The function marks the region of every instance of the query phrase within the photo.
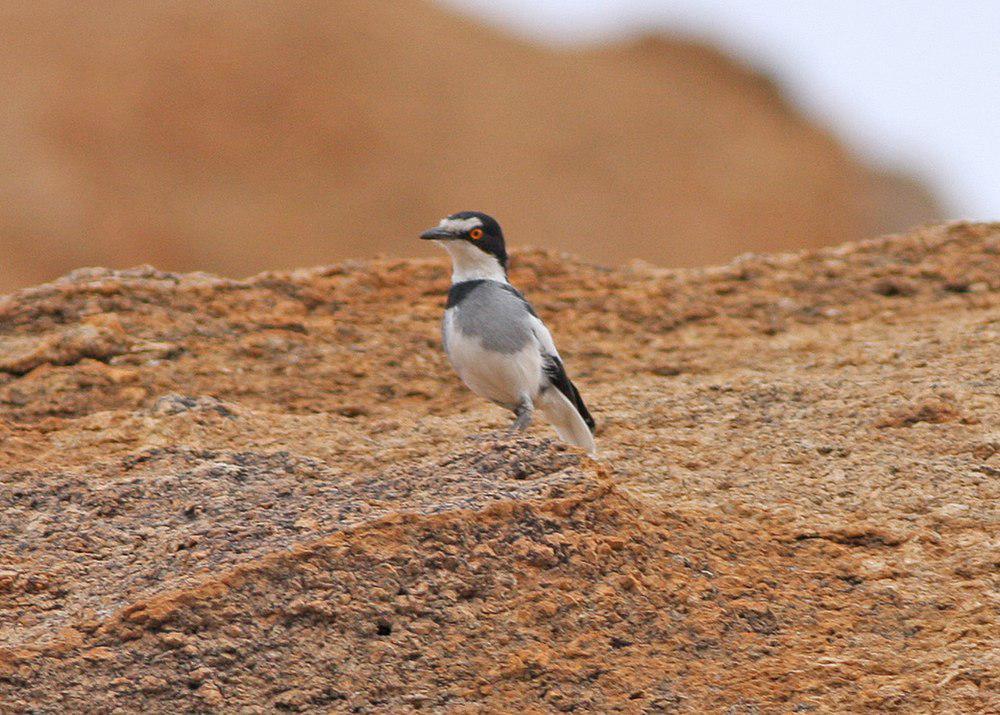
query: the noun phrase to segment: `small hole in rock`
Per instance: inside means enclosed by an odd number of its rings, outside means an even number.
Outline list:
[[[392,624],[386,621],[379,621],[377,625],[377,636],[387,636],[391,635],[392,631]]]

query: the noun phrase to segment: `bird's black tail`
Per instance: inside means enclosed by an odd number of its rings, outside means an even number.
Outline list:
[[[544,369],[550,381],[569,401],[575,408],[593,435],[595,429],[595,422],[576,387],[568,377],[561,361],[558,357],[546,355]]]

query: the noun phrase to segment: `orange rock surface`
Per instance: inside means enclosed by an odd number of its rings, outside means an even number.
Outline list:
[[[437,336],[448,272],[444,259],[356,261],[235,281],[199,274],[92,269],[0,299],[0,698],[4,712],[78,711],[537,712],[992,712],[998,700],[997,512],[1000,454],[1000,225],[959,224],[795,255],[758,255],[716,268],[670,271],[642,264],[611,270],[556,253],[516,252],[511,275],[550,325],[599,425],[600,462],[555,443],[544,423],[518,439],[503,436],[510,416],[467,393],[445,362]]]

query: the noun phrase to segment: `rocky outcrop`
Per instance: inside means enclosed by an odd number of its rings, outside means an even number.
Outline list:
[[[0,292],[40,282],[82,265],[126,266],[144,262],[175,270],[210,270],[230,276],[376,254],[407,256],[423,250],[415,234],[443,215],[463,209],[485,210],[499,217],[516,245],[540,245],[612,264],[638,257],[664,265],[707,265],[746,252],[809,248],[906,228],[941,216],[927,190],[866,166],[790,105],[766,78],[706,47],[671,38],[647,38],[596,49],[555,50],[522,43],[420,0],[255,2],[7,3],[0,10],[0,91],[8,109],[0,114]]]
[[[754,255],[718,268],[676,271],[637,263],[617,271],[542,251],[515,254],[512,275],[557,333],[562,353],[598,419],[599,462],[555,442],[542,423],[524,437],[506,437],[507,414],[470,396],[448,368],[437,343],[447,270],[444,260],[351,262],[236,281],[200,274],[90,269],[0,299],[0,698],[9,711],[290,711],[531,710],[597,711],[842,710],[987,711],[997,704],[996,491],[1000,454],[996,365],[1000,364],[1000,225],[958,224],[802,254]]]

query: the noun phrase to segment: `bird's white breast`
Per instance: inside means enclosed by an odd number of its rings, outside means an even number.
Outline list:
[[[463,333],[456,323],[456,311],[461,307],[448,309],[445,314],[443,332],[445,349],[452,364],[466,385],[478,395],[512,409],[525,397],[533,399],[537,396],[543,378],[541,354],[537,340],[531,340],[517,352],[500,352],[486,348],[481,337]]]

